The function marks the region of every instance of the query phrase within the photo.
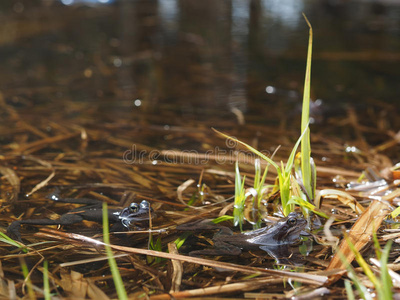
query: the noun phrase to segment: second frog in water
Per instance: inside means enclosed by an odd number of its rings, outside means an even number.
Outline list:
[[[238,234],[234,234],[232,230],[227,227],[215,224],[208,220],[177,226],[177,230],[188,231],[220,230],[213,236],[214,248],[193,251],[189,254],[195,256],[200,255],[239,255],[244,250],[260,249],[265,251],[279,261],[279,256],[286,255],[284,250],[288,250],[287,246],[299,242],[300,238],[300,233],[305,229],[307,222],[301,214],[292,212],[286,217],[281,219],[272,226]]]

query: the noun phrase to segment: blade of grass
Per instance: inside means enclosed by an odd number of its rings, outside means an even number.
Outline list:
[[[349,280],[345,280],[344,282],[347,295],[347,299],[350,300],[355,300],[355,296],[353,291],[352,289],[351,282]]]
[[[365,261],[360,252],[356,248],[349,238],[347,234],[344,235],[346,241],[354,255],[357,262],[363,270],[363,271],[367,276],[371,282],[372,282],[376,289],[380,289],[381,288],[381,284],[366,261]]]
[[[28,297],[31,299],[36,299],[36,298],[32,285],[31,281],[29,277],[29,272],[28,267],[23,257],[19,257],[20,264],[24,278],[25,278],[26,284],[28,291]]]
[[[265,168],[262,179],[261,180],[260,187],[259,185],[259,190],[257,190],[258,196],[259,194],[258,201],[258,207],[260,207],[262,198],[262,189],[264,188],[263,184],[264,186],[266,178],[268,171],[268,166],[269,166],[268,164]]]
[[[224,215],[219,217],[218,217],[212,220],[213,223],[216,224],[220,223],[224,221],[229,221],[233,220],[233,217],[228,215]]]
[[[176,244],[178,251],[183,244],[184,244],[188,236],[189,237],[192,233],[190,232],[186,232],[184,233],[178,238],[173,242]]]
[[[295,156],[300,143],[304,137],[305,134],[307,130],[307,128],[301,135],[294,146],[288,159],[285,167],[283,172],[278,172],[279,182],[281,195],[281,199],[284,215],[286,216],[293,211],[293,204],[289,204],[290,195],[291,187],[291,183],[290,179],[294,162]],[[282,168],[283,170],[283,162],[281,162]]]
[[[152,250],[158,251],[162,251],[162,247],[161,238],[159,235],[157,239],[154,243],[154,238],[152,234],[151,237],[149,245],[150,246],[149,249]],[[148,263],[152,263],[153,262],[158,263],[164,260],[164,259],[156,257],[155,258],[153,257],[148,256],[147,259]]]
[[[234,141],[242,145],[248,149],[252,152],[268,162],[275,167],[276,170],[280,169],[278,165],[271,159],[259,151],[247,144],[235,138],[223,133],[219,131],[214,128],[212,128],[213,131],[222,136],[226,138]]]
[[[396,218],[400,213],[400,206],[398,207],[391,212],[391,216],[392,218]]]
[[[380,259],[380,263],[381,267],[380,268],[381,274],[380,278],[382,288],[379,291],[378,289],[379,299],[393,299],[392,286],[393,288],[392,278],[389,273],[389,270],[387,264],[392,244],[392,241],[388,241],[382,252],[381,258]]]
[[[304,131],[303,130],[301,135],[296,142],[296,143],[293,148],[289,157],[286,164],[285,171],[287,173],[291,172],[294,162],[294,157],[295,159],[296,152],[299,146],[299,145],[305,136],[307,132],[309,122],[307,122],[307,126],[305,130]]]
[[[254,160],[255,173],[254,182],[253,186],[255,190],[259,190],[258,189],[260,183],[261,169],[260,159],[258,158]]]
[[[377,229],[373,228],[373,235],[372,235],[374,246],[375,251],[377,259],[380,260],[381,258],[381,248],[376,234],[376,230]]]
[[[44,296],[45,300],[50,300],[51,298],[49,281],[48,270],[48,261],[46,260],[44,260],[43,265],[43,284]]]
[[[9,237],[5,234],[1,232],[0,233],[0,237],[1,235],[0,242],[1,242],[14,246],[18,248],[19,248],[19,250],[24,252],[25,253],[29,252],[28,251],[28,249],[23,245],[15,241]]]
[[[304,137],[301,142],[301,165],[303,180],[304,187],[307,193],[312,200],[315,193],[312,188],[313,182],[313,176],[310,163],[311,148],[310,141],[309,117],[310,101],[311,68],[312,46],[313,35],[312,26],[303,12],[303,16],[309,28],[309,39],[308,48],[306,69],[304,86],[303,97],[302,111],[301,126],[301,132],[305,132]]]
[[[128,299],[127,295],[117,264],[110,246],[109,231],[109,227],[108,214],[107,203],[103,201],[103,239],[105,244],[105,248],[108,259],[109,264],[114,282],[119,299],[124,300]]]
[[[327,219],[329,219],[329,216],[323,212],[319,211],[314,205],[303,199],[302,198],[293,196],[294,197],[291,197],[288,203],[289,204],[296,204],[303,208],[310,210],[316,214]]]
[[[266,177],[268,172],[268,168],[269,164],[267,164],[264,170],[262,178],[261,177],[261,166],[260,159],[256,158],[254,162],[255,172],[254,182],[253,187],[256,193],[256,196],[254,197],[252,202],[253,208],[257,213],[257,216],[255,216],[253,227],[255,229],[257,229],[261,227],[261,223],[262,219],[261,214],[259,210],[263,196],[264,192],[265,184]]]
[[[241,232],[244,219],[244,210],[245,198],[246,200],[244,185],[245,181],[245,177],[244,177],[242,182],[241,178],[238,161],[236,161],[235,170],[235,191],[234,208],[233,212],[234,220],[234,226],[235,226],[239,225]]]
[[[338,257],[339,256],[348,272],[348,276],[354,284],[359,293],[360,298],[362,299],[369,300],[373,300],[373,298],[366,287],[365,286],[357,276],[356,272],[353,268],[348,262],[344,254],[339,250],[339,252],[337,252]],[[352,292],[353,296],[355,295]]]

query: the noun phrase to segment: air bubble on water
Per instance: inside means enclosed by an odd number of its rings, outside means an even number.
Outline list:
[[[275,87],[271,86],[267,86],[266,88],[266,92],[269,94],[275,93],[276,89]]]

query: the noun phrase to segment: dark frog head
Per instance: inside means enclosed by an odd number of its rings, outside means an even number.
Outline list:
[[[119,215],[119,219],[120,219],[123,226],[129,229],[130,229],[133,224],[139,222],[145,221],[149,219],[153,212],[149,202],[145,200],[143,200],[140,204],[136,203],[132,203],[127,207],[122,210]]]
[[[268,245],[291,244],[295,243],[299,240],[301,231],[305,229],[307,222],[301,214],[296,213],[292,212],[286,217],[281,219],[276,223],[273,226],[258,230],[258,234],[248,240],[249,244],[250,243],[261,245]]]
[[[278,223],[274,225],[274,231],[273,238],[280,243],[290,244],[295,242],[299,240],[300,233],[306,228],[307,222],[304,218],[302,214],[293,212],[286,217],[278,221]]]

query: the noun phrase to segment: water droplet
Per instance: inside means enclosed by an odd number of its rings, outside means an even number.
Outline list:
[[[275,87],[271,86],[267,86],[266,88],[266,92],[269,94],[275,93],[276,89]]]

